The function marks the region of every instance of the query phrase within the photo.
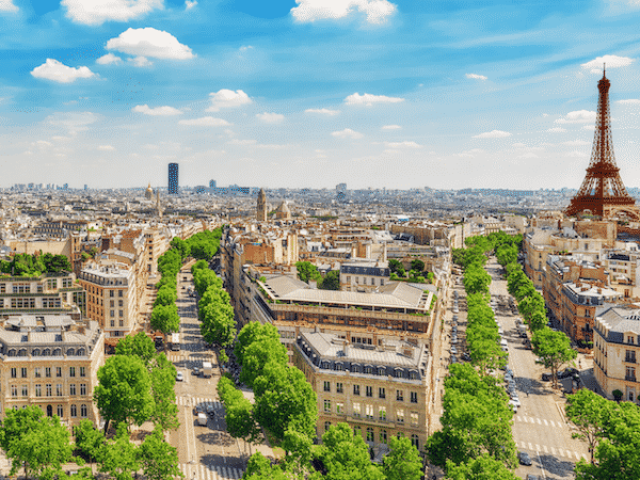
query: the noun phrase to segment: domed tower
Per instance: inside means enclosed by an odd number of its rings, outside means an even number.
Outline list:
[[[149,200],[153,200],[153,196],[154,196],[153,190],[149,183],[148,187],[145,192],[145,199]]]
[[[267,212],[266,195],[263,189],[261,189],[258,195],[257,203],[256,216],[256,221],[261,222],[267,221]]]

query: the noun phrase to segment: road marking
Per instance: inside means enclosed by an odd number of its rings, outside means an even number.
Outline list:
[[[557,453],[556,448],[552,447],[551,448],[552,453],[554,456],[558,454]]]
[[[533,449],[532,445],[529,441],[528,445],[530,450],[534,450]]]
[[[543,450],[544,448],[545,453],[548,453],[548,449],[546,445],[543,445]]]
[[[540,419],[538,417],[537,421],[539,425],[540,424],[541,426],[542,423]]]
[[[564,457],[565,455],[563,449],[559,448],[558,447],[559,455]]]
[[[577,454],[579,453],[574,451],[574,453],[576,457],[577,461],[578,460],[581,458],[580,454]]]
[[[548,426],[547,420],[545,418],[544,421],[545,426]]]

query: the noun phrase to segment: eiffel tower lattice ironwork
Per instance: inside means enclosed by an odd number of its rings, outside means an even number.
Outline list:
[[[587,210],[592,214],[605,219],[613,216],[618,213],[623,213],[630,217],[639,218],[640,210],[635,205],[635,201],[628,193],[620,177],[618,168],[615,161],[611,131],[609,100],[608,92],[611,84],[606,77],[606,70],[603,68],[603,77],[598,83],[599,94],[597,115],[594,138],[590,162],[585,177],[579,190],[565,211],[565,215],[574,215]]]

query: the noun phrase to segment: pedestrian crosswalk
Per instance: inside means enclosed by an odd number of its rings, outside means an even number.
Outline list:
[[[241,469],[224,465],[185,464],[180,464],[179,467],[184,476],[185,480],[236,480],[242,478],[243,472]]]
[[[196,353],[185,351],[169,351],[165,352],[167,357],[169,361],[174,362],[180,362],[185,361],[194,363],[194,367],[195,366],[201,367],[203,361],[212,361],[212,357],[210,353]]]
[[[201,405],[205,407],[211,404],[215,410],[219,411],[224,408],[223,404],[218,400],[211,398],[205,398],[189,397],[181,396],[176,399],[178,405],[192,407],[196,405]]]
[[[514,415],[514,420],[517,422],[536,424],[541,425],[554,427],[561,428],[567,426],[561,422],[558,422],[551,420],[530,417],[523,415],[518,415]]]
[[[551,454],[555,456],[565,457],[571,461],[576,461],[583,457],[586,461],[587,459],[586,454],[581,454],[575,451],[567,449],[553,447],[549,447],[545,445],[533,444],[530,442],[519,441],[521,442],[516,442],[519,448],[528,450],[536,452],[542,454]]]

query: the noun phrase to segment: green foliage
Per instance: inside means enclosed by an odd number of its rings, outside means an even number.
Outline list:
[[[243,480],[288,480],[289,477],[284,474],[280,467],[276,465],[272,466],[269,460],[263,456],[260,452],[257,452],[250,457],[247,466],[247,468],[243,476]]]
[[[180,318],[178,314],[177,307],[174,303],[170,305],[157,305],[153,308],[150,321],[151,326],[154,330],[158,330],[165,334],[179,331],[180,322]]]
[[[511,263],[517,262],[518,252],[518,247],[511,245],[503,244],[496,249],[496,257],[498,261],[503,267]]]
[[[476,264],[472,265],[468,265],[465,271],[463,281],[465,289],[468,294],[479,293],[489,293],[489,286],[491,282],[491,276],[485,271],[483,267]]]
[[[151,415],[151,419],[162,431],[175,430],[179,427],[178,414],[178,408],[176,404],[175,386],[177,369],[166,357],[164,352],[154,356],[149,365],[149,373],[151,384],[151,393],[153,400],[153,411]]]
[[[425,265],[423,261],[418,259],[415,259],[411,261],[411,269],[416,271],[419,272],[423,272],[425,269]]]
[[[237,389],[231,380],[226,377],[221,377],[218,383],[217,389],[220,398],[224,404],[226,412],[225,421],[227,425],[227,430],[230,435],[235,438],[241,438],[250,443],[255,443],[259,437],[260,432],[253,415],[253,406],[249,400],[244,397],[241,391]]]
[[[218,253],[220,241],[222,234],[222,228],[218,228],[212,231],[206,231],[200,232],[186,240],[186,242],[190,249],[190,254],[193,258],[205,260],[209,260]]]
[[[174,237],[170,243],[171,248],[175,249],[180,255],[182,259],[183,259],[189,256],[191,251],[190,245],[185,241],[178,237]]]
[[[20,410],[7,410],[6,415],[0,428],[0,445],[11,460],[11,470],[10,475],[15,475],[20,467],[24,467],[26,477],[34,475],[39,478],[51,479],[58,475],[64,475],[62,467],[73,459],[72,454],[73,448],[70,442],[69,430],[61,424],[58,416],[46,417],[38,406],[32,405]]]
[[[202,296],[211,286],[215,286],[218,290],[222,290],[222,281],[215,273],[215,272],[207,268],[208,269],[199,269],[195,271],[194,276],[194,286],[199,295]]]
[[[404,277],[406,273],[405,269],[402,263],[399,261],[395,259],[390,259],[388,260],[389,268],[391,273],[395,273],[398,277]]]
[[[300,261],[295,264],[297,270],[299,279],[309,284],[309,280],[313,280],[319,282],[322,280],[322,276],[318,271],[316,266],[310,262],[306,261]]]
[[[340,274],[339,270],[333,270],[329,271],[318,285],[319,289],[329,290],[333,290],[337,291],[340,290]]]
[[[128,335],[119,341],[116,347],[116,355],[129,355],[138,357],[146,364],[156,355],[155,344],[144,332],[139,332],[135,335]]]
[[[130,422],[140,425],[149,419],[153,412],[154,403],[150,392],[151,382],[145,365],[140,358],[129,356],[117,355],[107,359],[104,365],[98,369],[97,375],[99,383],[94,390],[94,400],[102,416],[106,420],[105,431],[107,430],[110,422],[122,423],[128,426]]]
[[[46,273],[58,273],[63,271],[72,272],[73,270],[71,263],[65,255],[55,255],[48,253],[42,255],[30,254],[16,254],[10,262],[4,261],[0,262],[0,272],[17,276],[25,276],[36,277]]]
[[[279,338],[276,340],[271,337],[267,337],[251,343],[244,351],[242,359],[242,369],[240,375],[240,381],[252,387],[256,378],[262,374],[263,370],[268,363],[273,362],[282,365],[286,365],[288,361],[288,357],[286,347],[280,342]]]
[[[92,461],[96,459],[101,448],[105,441],[105,437],[103,432],[95,428],[92,421],[84,418],[74,429],[75,443],[78,450],[90,461]]]
[[[207,261],[205,260],[197,260],[191,268],[191,272],[194,276],[197,270],[201,270],[202,269],[206,270],[209,269],[209,265]]]
[[[138,455],[145,477],[151,480],[168,480],[183,477],[178,465],[179,464],[177,449],[166,442],[162,430],[157,428],[151,435],[146,436],[143,442],[138,449]]]
[[[557,373],[560,368],[577,357],[577,352],[571,348],[570,339],[562,332],[558,332],[551,330],[548,326],[534,332],[531,341],[534,353],[542,358],[545,367],[552,370],[554,386],[557,386]]]
[[[202,322],[200,326],[201,334],[208,343],[216,344],[225,347],[231,345],[236,335],[235,316],[233,307],[230,304],[230,298],[227,292],[223,290],[221,281],[212,270],[205,269],[196,270],[194,277],[194,282],[197,289],[201,296],[199,303],[199,317]]]
[[[616,409],[614,403],[600,396],[588,389],[584,388],[578,390],[575,394],[567,396],[567,403],[565,406],[566,417],[577,427],[578,432],[573,434],[573,438],[579,438],[585,441],[589,446],[589,451],[591,454],[590,464],[594,464],[594,457],[595,449],[606,433],[606,429],[611,420]]]
[[[158,289],[156,299],[154,302],[154,307],[158,305],[168,306],[174,304],[177,299],[177,293],[175,285],[163,285]]]
[[[391,450],[384,458],[383,463],[383,468],[386,480],[420,480],[422,477],[422,461],[417,449],[412,445],[410,440],[404,437],[399,439],[391,437],[389,445]]]
[[[124,424],[120,424],[117,429],[116,436],[111,440],[106,441],[99,450],[98,457],[98,470],[103,473],[108,473],[117,480],[131,480],[133,473],[140,469],[140,464],[138,448],[131,442],[126,428]]]
[[[234,347],[234,352],[239,364],[243,366],[244,360],[244,352],[249,346],[255,343],[259,343],[267,339],[272,339],[279,343],[280,337],[277,328],[271,324],[261,324],[260,322],[254,321],[247,324],[241,329]]]
[[[457,464],[450,461],[446,465],[447,474],[447,479],[454,480],[520,480],[515,474],[501,462],[486,454],[480,456],[472,459],[465,463]]]

